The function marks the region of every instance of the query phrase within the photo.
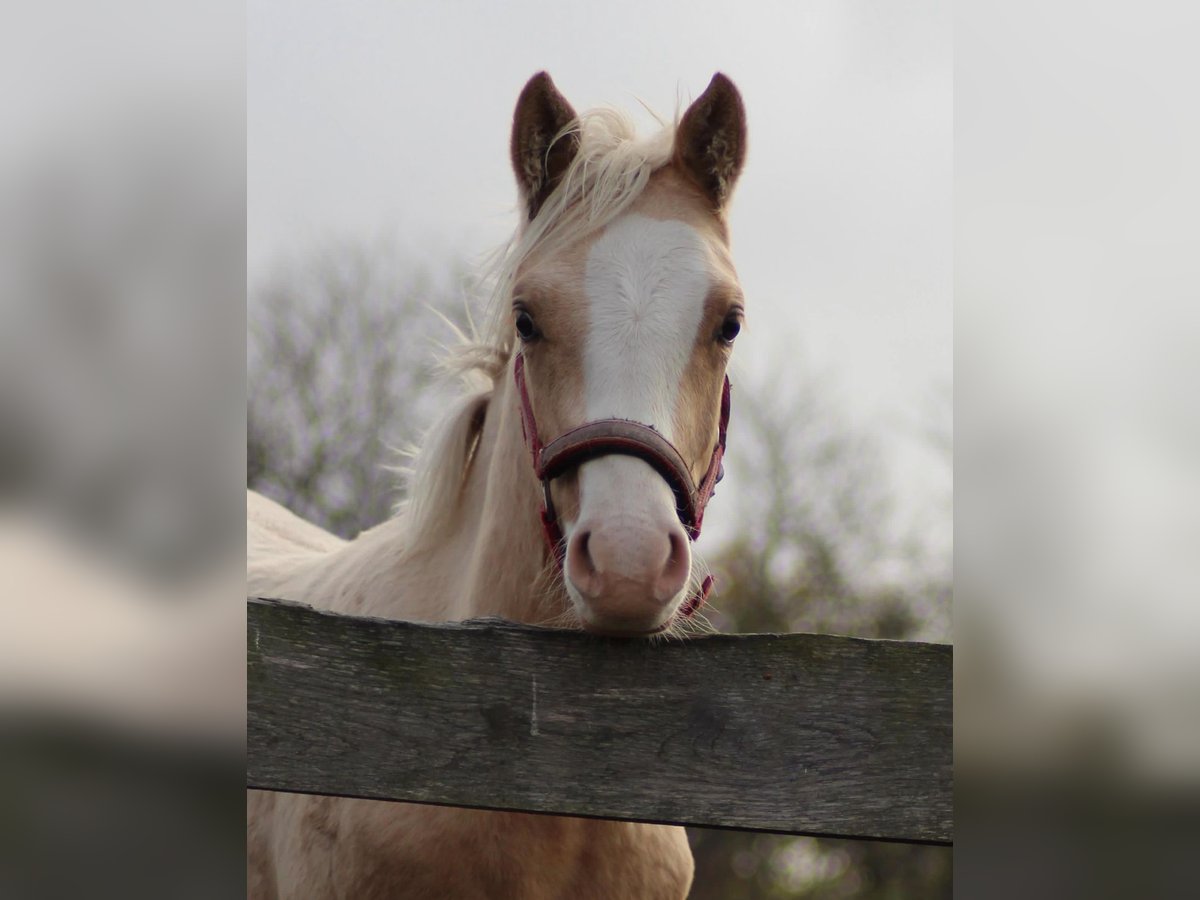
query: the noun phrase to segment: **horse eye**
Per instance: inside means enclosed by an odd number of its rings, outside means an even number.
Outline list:
[[[734,340],[740,332],[741,326],[740,317],[735,314],[731,314],[723,321],[719,334],[720,340],[727,344],[732,344]]]
[[[528,342],[533,340],[539,336],[536,326],[531,315],[526,310],[519,310],[516,315],[515,324],[516,330],[519,337],[523,342]]]

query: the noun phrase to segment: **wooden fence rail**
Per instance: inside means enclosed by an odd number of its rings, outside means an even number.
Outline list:
[[[677,643],[616,640],[487,620],[437,626],[340,616],[278,601],[250,600],[248,611],[248,785],[253,788],[753,830],[944,844],[952,839],[951,646],[866,640],[822,635],[717,635]]]

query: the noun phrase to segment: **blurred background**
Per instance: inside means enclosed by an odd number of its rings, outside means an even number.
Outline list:
[[[1196,895],[1195,849],[1200,843],[1200,464],[1200,218],[1200,109],[1191,97],[1200,78],[1192,38],[1200,29],[1200,8],[1162,1],[1133,8],[1116,2],[1049,4],[1022,1],[955,8],[955,317],[956,321],[955,592],[956,887],[971,897],[1184,897]]]
[[[752,309],[733,370],[737,391],[729,470],[699,549],[722,575],[714,621],[727,630],[816,630],[949,641],[951,408],[955,407],[956,889],[967,897],[1193,897],[1200,826],[1200,441],[1200,353],[1197,8],[1180,3],[958,3],[954,12],[952,101],[950,12],[943,2],[617,5],[347,4],[49,0],[8,10],[0,38],[0,697],[0,897],[238,897],[244,886],[244,483],[249,482],[344,535],[385,514],[396,498],[388,448],[419,436],[441,396],[425,365],[448,333],[429,307],[460,316],[478,256],[508,236],[515,217],[505,146],[513,99],[531,72],[548,67],[577,108],[609,102],[637,111],[636,95],[667,116],[724,69],[746,94],[753,144],[733,215],[734,251]],[[696,831],[699,897],[944,897],[951,873],[942,850]],[[956,374],[951,403],[950,272],[954,272]]]
[[[224,898],[244,891],[245,616],[244,585],[245,38],[241,3],[121,0],[87,3],[54,1],[6,8],[0,36],[0,432],[0,898]]]

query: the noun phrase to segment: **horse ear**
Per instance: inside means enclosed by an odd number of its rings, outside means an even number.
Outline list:
[[[746,145],[746,117],[741,95],[731,80],[721,73],[716,73],[703,93],[685,112],[675,133],[675,162],[698,184],[719,212],[726,205],[744,164]]]
[[[522,199],[526,206],[529,218],[533,219],[573,160],[579,147],[579,135],[573,132],[564,135],[556,141],[556,137],[577,118],[575,111],[559,92],[547,72],[540,72],[532,77],[522,90],[515,109],[510,149],[512,162]]]

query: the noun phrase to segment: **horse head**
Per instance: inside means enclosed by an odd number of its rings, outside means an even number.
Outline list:
[[[512,370],[534,477],[541,481],[547,537],[576,613],[585,629],[604,633],[639,634],[660,632],[697,601],[691,544],[720,469],[729,399],[726,370],[744,315],[744,301],[730,253],[727,214],[729,199],[743,164],[746,142],[745,112],[734,83],[719,73],[673,127],[647,143],[607,128],[604,110],[581,120],[544,72],[528,82],[516,106],[510,151],[524,213],[520,238],[526,247],[511,277]]]

